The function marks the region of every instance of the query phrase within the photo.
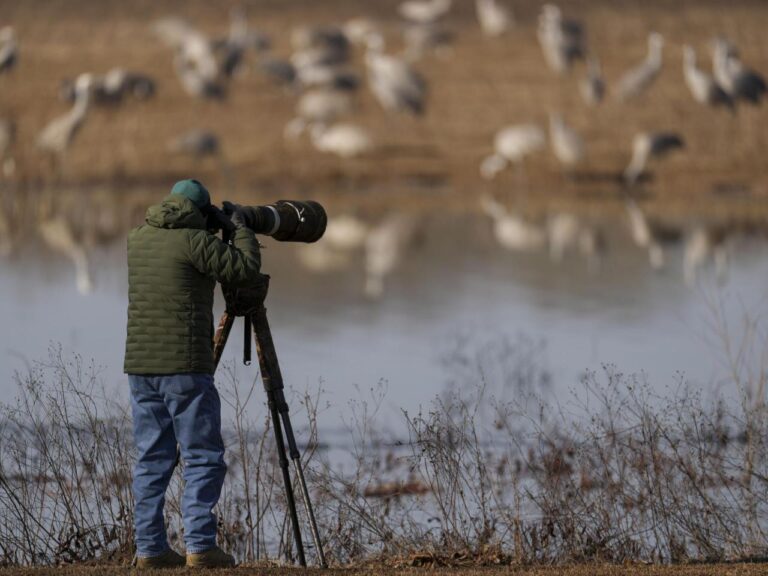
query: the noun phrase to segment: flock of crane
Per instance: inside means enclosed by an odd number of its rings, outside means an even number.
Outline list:
[[[296,99],[295,117],[286,124],[283,136],[290,141],[306,136],[316,149],[345,159],[376,153],[375,140],[365,128],[351,121],[356,96],[365,85],[386,113],[420,115],[428,108],[428,79],[415,68],[419,59],[432,52],[449,54],[455,35],[442,24],[453,8],[452,0],[405,0],[397,9],[405,23],[402,54],[387,48],[382,24],[360,17],[339,25],[309,26],[295,29],[290,36],[292,54],[288,59],[274,56],[269,37],[251,28],[242,10],[233,9],[228,35],[212,39],[181,18],[163,18],[152,23],[152,33],[171,50],[175,74],[182,89],[195,99],[225,99],[238,75],[247,69],[247,56],[256,57],[256,69]],[[589,47],[585,23],[565,16],[557,6],[546,3],[539,14],[537,36],[545,64],[557,75],[571,74],[578,60],[586,62],[578,90],[587,105],[597,106],[610,94],[621,101],[632,100],[651,89],[662,70],[664,39],[658,32],[649,33],[646,59],[626,72],[609,91],[597,57]],[[37,146],[60,168],[93,106],[114,106],[155,97],[158,82],[146,74],[115,68],[100,76],[89,72],[61,83],[60,98],[71,103],[69,112],[50,121],[36,137]],[[399,252],[408,244],[413,223],[406,217],[395,217],[374,228],[345,219],[331,225],[325,246],[306,248],[303,257],[308,266],[319,269],[338,265],[341,252],[365,244],[367,256],[366,292],[374,297],[383,291],[383,278],[396,266]],[[718,37],[712,43],[713,69],[711,74],[699,67],[693,47],[683,47],[683,79],[696,103],[733,109],[742,104],[759,104],[766,94],[766,80],[742,62],[735,44]],[[480,161],[480,177],[490,180],[512,164],[521,169],[526,158],[549,148],[566,172],[574,171],[586,158],[585,140],[555,111],[549,117],[548,130],[533,123],[506,126],[497,131],[492,142],[493,153]],[[490,198],[484,198],[481,207],[493,219],[497,240],[510,249],[526,251],[547,244],[554,259],[562,257],[566,241],[575,243],[589,259],[600,251],[601,237],[571,218],[552,219],[544,229],[535,227]],[[666,131],[639,132],[632,141],[632,156],[622,175],[626,185],[634,185],[644,173],[649,162],[685,145],[683,135]],[[485,36],[500,38],[514,25],[513,15],[504,0],[475,0],[476,18]],[[221,156],[219,137],[213,132],[195,128],[168,143],[169,150],[198,157]],[[648,251],[651,264],[659,268],[663,263],[661,245],[639,208],[632,204],[628,209],[633,240]],[[12,27],[0,28],[0,75],[11,72],[19,60],[19,47]],[[5,177],[13,174],[14,122],[10,119],[0,119],[0,158]],[[64,238],[61,251],[71,253],[77,265],[84,269],[82,253],[72,248],[72,236],[51,225],[41,236],[55,246],[57,235]],[[691,257],[692,271],[720,245],[704,232],[697,254]],[[360,49],[365,70],[361,74],[354,66],[354,51]],[[80,285],[88,288],[90,281],[82,278]]]

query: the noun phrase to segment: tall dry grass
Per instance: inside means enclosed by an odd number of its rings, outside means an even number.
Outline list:
[[[569,398],[556,397],[543,364],[541,344],[502,336],[460,342],[445,358],[452,377],[445,393],[415,415],[404,411],[396,422],[382,410],[387,395],[381,386],[351,402],[345,415],[346,431],[336,448],[319,443],[318,421],[323,394],[297,396],[290,401],[327,555],[335,564],[376,560],[436,565],[460,562],[509,563],[718,561],[762,557],[768,548],[768,424],[760,384],[765,372],[745,370],[748,349],[764,349],[764,339],[755,336],[735,347],[730,398],[708,398],[681,380],[662,395],[640,375],[625,375],[611,367],[586,375]],[[131,465],[134,458],[127,411],[102,390],[96,370],[54,349],[49,359],[19,376],[19,399],[0,410],[0,562],[7,565],[52,564],[87,561],[127,561],[132,555]],[[232,416],[226,435],[229,472],[218,511],[221,543],[243,561],[292,561],[294,552],[269,421],[257,405],[264,402],[257,380],[246,381],[231,366],[220,373],[217,381]],[[169,492],[166,515],[171,543],[181,549],[183,535],[179,503],[182,482],[176,473]]]

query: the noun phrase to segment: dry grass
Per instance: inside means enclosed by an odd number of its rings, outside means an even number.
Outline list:
[[[295,100],[252,71],[236,80],[229,99],[225,103],[196,102],[183,93],[173,74],[170,51],[151,34],[148,23],[161,16],[180,13],[210,34],[226,32],[228,7],[234,3],[179,2],[51,1],[0,2],[0,20],[17,26],[23,56],[13,75],[0,78],[0,116],[13,116],[19,124],[20,176],[31,189],[47,177],[33,139],[46,122],[67,108],[56,99],[59,80],[89,70],[101,73],[116,64],[149,73],[160,79],[158,98],[117,111],[96,110],[73,148],[65,178],[68,182],[166,185],[168,181],[194,171],[220,189],[224,183],[214,162],[199,164],[167,154],[166,142],[188,127],[214,128],[222,137],[226,155],[235,168],[240,189],[287,192],[331,187],[336,196],[357,198],[362,190],[375,191],[372,182],[388,185],[387,201],[430,202],[434,193],[413,194],[421,181],[442,183],[441,199],[461,205],[474,200],[482,184],[477,173],[478,162],[488,153],[493,133],[503,124],[524,121],[545,122],[548,111],[558,109],[585,137],[590,148],[588,171],[593,177],[574,185],[564,181],[552,157],[533,159],[528,170],[529,187],[520,187],[513,174],[506,174],[492,187],[545,209],[555,206],[583,211],[585,206],[602,205],[617,192],[614,178],[627,162],[632,134],[641,129],[679,129],[687,139],[688,149],[660,166],[652,183],[650,211],[689,213],[693,197],[699,211],[727,205],[741,215],[768,214],[768,168],[764,160],[768,145],[768,108],[743,106],[735,117],[694,104],[682,81],[681,45],[690,42],[708,62],[707,41],[719,33],[737,39],[746,62],[760,69],[768,46],[764,31],[768,5],[760,2],[664,1],[576,1],[565,4],[566,12],[584,18],[589,27],[591,45],[601,58],[609,83],[644,56],[646,32],[654,29],[666,34],[665,70],[654,88],[636,103],[620,104],[611,99],[595,111],[585,107],[574,90],[582,69],[562,80],[545,68],[535,37],[535,20],[540,2],[514,1],[519,26],[499,41],[482,38],[469,3],[458,6],[448,22],[459,33],[452,57],[443,59],[430,55],[419,64],[433,88],[425,118],[387,117],[364,89],[354,118],[371,129],[383,149],[369,158],[343,163],[315,152],[305,143],[287,146],[282,137],[283,127],[291,116]],[[275,37],[275,53],[286,56],[289,49],[285,29],[298,24],[336,21],[366,14],[381,18],[392,47],[400,43],[394,1],[361,2],[334,0],[316,4],[301,0],[285,3],[272,0],[249,4],[250,22]],[[744,189],[733,203],[712,192],[717,186]]]
[[[502,575],[549,576],[737,576],[754,576],[766,574],[768,567],[762,564],[727,564],[723,565],[659,566],[634,565],[620,566],[585,565],[581,566],[531,567],[516,566],[495,568],[441,568],[438,572],[458,576],[493,576]],[[369,566],[354,568],[321,570],[317,569],[282,568],[246,566],[233,570],[217,570],[215,574],[225,576],[230,574],[255,573],[265,576],[287,576],[296,574],[339,576],[412,576],[422,573],[433,574],[434,570],[419,570],[411,568],[392,568]],[[131,568],[115,566],[100,566],[94,567],[19,568],[7,569],[0,569],[0,574],[12,576],[122,576],[136,573]],[[142,571],[147,574],[198,574],[198,571],[180,569],[169,571]]]

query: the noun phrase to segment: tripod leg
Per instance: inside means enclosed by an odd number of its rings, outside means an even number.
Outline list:
[[[272,414],[273,420],[280,416],[291,458],[294,464],[295,473],[301,487],[302,497],[309,521],[312,534],[321,567],[327,567],[317,526],[300,460],[300,453],[297,447],[289,415],[289,409],[283,393],[283,382],[264,307],[262,306],[253,315],[252,321],[263,381],[270,403],[270,408],[274,407]],[[282,433],[278,443],[282,443]],[[286,449],[282,447],[283,457]],[[298,527],[296,533],[299,540],[298,531]]]
[[[306,562],[303,545],[292,486],[288,468],[288,460],[286,454],[282,428],[275,400],[270,396],[268,401],[277,445],[279,462],[285,487],[286,497],[296,545],[299,562],[302,567],[306,567]]]
[[[301,456],[297,446],[292,426],[289,415],[289,408],[284,398],[283,390],[282,389],[275,391],[278,398],[277,406],[281,417],[287,441],[289,453],[293,463],[296,476],[299,480],[304,506],[307,514],[314,543],[317,551],[319,564],[323,568],[327,568],[327,564],[325,558],[314,514],[301,463]]]
[[[235,318],[235,316],[226,312],[225,312],[220,319],[219,324],[215,332],[213,341],[214,361],[214,366],[217,367],[221,358]]]

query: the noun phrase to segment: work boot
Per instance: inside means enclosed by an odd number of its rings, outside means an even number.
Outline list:
[[[184,556],[176,553],[173,549],[169,549],[161,555],[149,557],[138,557],[136,560],[136,567],[140,569],[152,569],[175,568],[185,566],[186,562]]]
[[[218,547],[213,548],[199,553],[188,553],[186,557],[186,566],[196,568],[230,568],[235,567],[236,563],[233,556],[226,553]]]

